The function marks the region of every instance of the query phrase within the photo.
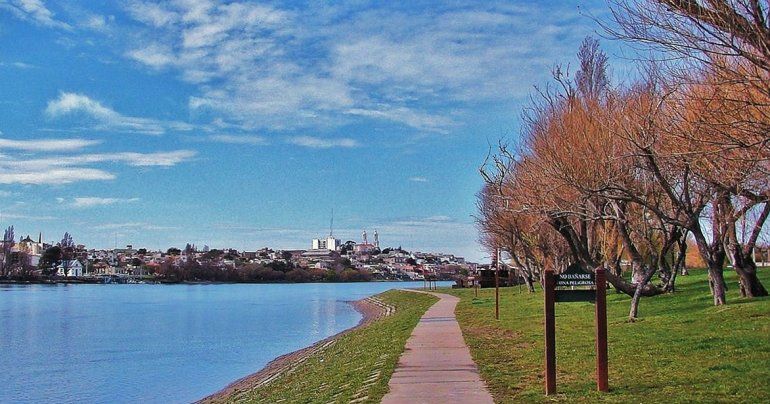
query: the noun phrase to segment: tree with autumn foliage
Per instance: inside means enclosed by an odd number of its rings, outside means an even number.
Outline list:
[[[524,128],[515,151],[502,144],[480,169],[487,185],[479,195],[479,223],[486,246],[508,250],[516,267],[529,269],[521,257],[535,257],[540,269],[550,265],[558,271],[576,261],[589,268],[607,267],[609,282],[619,291],[632,296],[629,318],[637,318],[640,297],[675,291],[676,276],[685,270],[689,239],[693,240],[708,270],[715,305],[725,304],[724,262],[729,259],[740,278],[741,295],[751,297],[768,294],[757,277],[752,255],[769,213],[767,141],[757,143],[768,120],[759,89],[742,83],[714,79],[720,71],[701,72],[686,83],[660,69],[645,70],[642,80],[625,88],[612,88],[606,76],[606,57],[593,39],[585,40],[578,54],[581,68],[573,77],[556,68],[553,86],[540,91],[524,115]],[[544,226],[562,242],[567,253],[560,257],[539,242],[547,238]],[[629,263],[630,281],[623,274],[623,261]]]

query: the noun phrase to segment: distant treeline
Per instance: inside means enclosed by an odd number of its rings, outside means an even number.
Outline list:
[[[222,282],[252,283],[287,282],[297,283],[310,282],[352,282],[369,281],[373,279],[372,274],[368,271],[351,268],[339,269],[304,269],[280,262],[276,262],[265,265],[255,264],[246,264],[235,268],[229,267],[222,267],[205,263],[192,262],[182,265],[162,265],[154,274],[157,278],[173,282],[191,282],[199,281]]]

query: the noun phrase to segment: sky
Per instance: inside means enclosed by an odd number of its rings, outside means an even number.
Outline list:
[[[545,84],[555,65],[574,65],[579,42],[601,30],[593,18],[607,19],[605,1],[412,2],[285,2],[181,0],[159,2],[0,0],[0,226],[15,225],[16,236],[43,233],[44,241],[58,241],[66,230],[91,249],[127,245],[159,249],[191,243],[218,248],[309,248],[311,238],[328,235],[333,208],[335,237],[360,242],[362,231],[379,232],[382,245],[414,250],[452,253],[477,261],[487,261],[474,221],[476,194],[483,184],[477,170],[492,143],[516,137],[522,110],[536,86]],[[625,64],[621,45],[602,39],[617,77]]]

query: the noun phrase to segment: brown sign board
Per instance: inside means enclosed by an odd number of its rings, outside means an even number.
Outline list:
[[[595,290],[555,290],[555,302],[594,302],[596,294]]]
[[[576,263],[569,266],[565,272],[555,275],[555,302],[594,302],[596,293],[595,290],[596,285],[595,274],[587,271],[579,264]]]
[[[556,287],[595,287],[596,284],[595,279],[595,274],[591,272],[584,270],[580,264],[575,263],[569,266],[563,273],[555,275],[556,281]]]

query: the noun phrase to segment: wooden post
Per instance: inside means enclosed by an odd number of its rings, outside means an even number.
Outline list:
[[[545,395],[551,395],[556,393],[556,361],[555,338],[555,276],[552,269],[546,269],[545,274],[545,301],[544,308],[545,338]]]
[[[495,271],[495,320],[499,319],[499,281],[498,268],[496,268]]]
[[[596,379],[598,391],[604,392],[608,392],[608,356],[607,333],[606,296],[606,276],[604,268],[597,268],[595,272],[596,291],[595,306],[596,330]]]
[[[495,290],[495,319],[498,320],[499,318],[499,249],[495,247],[494,252],[494,256],[492,262],[494,266]]]

